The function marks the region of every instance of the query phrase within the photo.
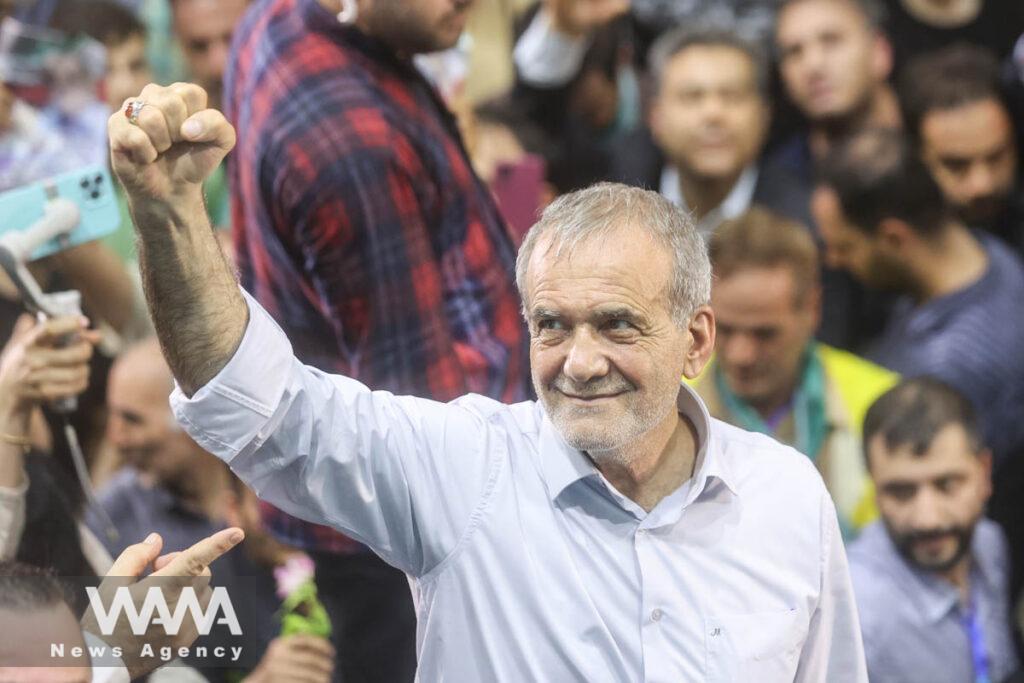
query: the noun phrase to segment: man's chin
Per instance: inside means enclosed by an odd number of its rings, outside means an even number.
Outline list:
[[[985,226],[995,220],[999,215],[1004,205],[1002,202],[995,202],[993,201],[963,209],[960,213],[962,220],[969,225],[973,227]]]
[[[553,416],[553,422],[567,444],[577,450],[588,452],[593,451],[597,452],[613,450],[621,448],[627,440],[621,432],[609,426],[620,423],[616,420],[608,418],[575,416],[569,417],[564,414]]]
[[[911,559],[913,564],[922,570],[935,573],[943,573],[948,571],[954,567],[959,561],[961,556],[955,550],[951,553],[937,556],[918,553],[911,553]]]
[[[925,571],[941,574],[950,570],[969,552],[969,541],[954,536],[949,538],[948,542],[943,543],[941,547],[928,551],[916,544],[911,545],[904,554],[912,564]]]

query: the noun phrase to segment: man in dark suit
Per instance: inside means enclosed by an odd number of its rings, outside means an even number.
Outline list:
[[[679,28],[663,36],[652,49],[650,61],[655,92],[648,131],[643,131],[624,141],[618,153],[613,155],[613,179],[658,190],[665,196],[694,213],[700,232],[707,238],[722,221],[737,218],[755,202],[810,226],[809,189],[796,183],[782,170],[758,163],[768,129],[770,107],[768,100],[768,61],[759,47],[732,32],[718,29]]]

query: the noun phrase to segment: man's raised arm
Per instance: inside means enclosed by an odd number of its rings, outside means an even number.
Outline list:
[[[108,125],[113,169],[124,187],[138,236],[138,250],[146,298],[163,351],[182,390],[190,396],[223,369],[236,350],[247,326],[248,310],[238,288],[236,277],[221,253],[205,211],[202,189],[203,180],[218,167],[235,142],[235,131],[220,112],[207,108],[207,94],[197,85],[179,83],[168,87],[148,85],[131,105],[111,116]]]
[[[171,405],[178,421],[198,444],[224,461],[263,499],[304,520],[330,525],[363,542],[395,566],[417,576],[428,572],[444,560],[470,531],[477,511],[483,509],[505,460],[502,433],[487,422],[496,405],[479,398],[452,405],[369,390],[359,382],[306,367],[297,360],[286,337],[260,305],[244,295],[218,247],[202,204],[201,183],[234,145],[234,131],[220,113],[206,108],[206,94],[197,86],[177,84],[168,88],[148,85],[131,111],[139,114],[134,123],[120,112],[109,121],[114,169],[125,186],[136,225],[146,294],[159,339],[181,391],[172,393]]]

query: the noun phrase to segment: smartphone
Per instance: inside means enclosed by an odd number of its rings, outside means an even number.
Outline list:
[[[80,213],[79,223],[69,234],[49,241],[31,253],[31,261],[51,255],[64,249],[101,238],[115,231],[119,226],[121,219],[112,179],[105,165],[90,165],[77,170],[35,182],[0,194],[0,235],[12,231],[25,231],[43,216],[46,203],[56,197],[66,198],[78,206]]]
[[[538,221],[545,181],[546,167],[543,158],[537,155],[529,154],[517,162],[501,164],[497,166],[491,189],[516,245],[520,244],[527,231]]]

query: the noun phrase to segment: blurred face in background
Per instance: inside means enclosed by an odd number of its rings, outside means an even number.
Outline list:
[[[712,305],[717,323],[716,358],[728,386],[739,397],[757,409],[771,409],[787,401],[799,380],[802,358],[818,324],[820,300],[819,291],[798,291],[792,270],[783,264],[775,267],[749,266],[741,267],[725,276],[716,279],[712,288]]]
[[[652,131],[656,141],[667,157],[683,173],[706,179],[734,180],[760,153],[767,127],[768,107],[758,88],[756,66],[745,52],[732,46],[718,45],[694,45],[673,56],[666,65],[652,112]]]
[[[144,342],[142,347],[130,350],[115,363],[110,375],[107,400],[109,412],[108,437],[126,463],[147,474],[174,493],[189,495],[194,488],[192,478],[213,457],[202,451],[176,423],[169,405],[169,396],[173,386],[170,372],[155,345]]]
[[[976,453],[962,425],[949,424],[938,432],[924,454],[914,454],[909,446],[889,449],[882,435],[875,435],[868,445],[870,471],[875,484],[879,511],[894,543],[906,560],[921,569],[942,573],[951,569],[969,553],[972,534],[991,492],[990,476],[991,456],[986,452]]]
[[[228,63],[233,32],[248,6],[248,0],[173,0],[174,29],[193,80],[205,89],[210,97],[210,106],[216,108],[220,106],[223,88],[223,79]]]
[[[1015,188],[1017,159],[1013,125],[1008,113],[1002,104],[992,98],[945,110],[935,110],[926,114],[921,121],[920,137],[923,159],[949,202],[964,221],[971,225],[982,225],[998,216]]]
[[[110,44],[106,45],[107,57],[107,69],[105,81],[107,103],[111,111],[119,111],[126,99],[136,96],[149,83],[153,81],[152,72],[147,58],[145,36],[135,34],[119,44]]]
[[[0,641],[0,682],[9,683],[86,683],[93,680],[87,656],[74,657],[73,648],[85,648],[86,644],[77,618],[64,601],[50,606],[25,609],[0,608],[0,631],[4,634]],[[64,646],[63,655],[55,656],[50,650],[50,644],[60,644]]]
[[[382,40],[398,52],[409,55],[440,51],[453,47],[465,29],[468,13],[475,0],[418,0],[414,2],[407,0],[363,0],[360,4],[360,14],[359,23],[372,35]]]
[[[825,245],[825,261],[828,267],[845,270],[868,287],[888,291],[906,291],[911,284],[905,263],[900,254],[901,239],[894,236],[887,226],[879,226],[874,234],[869,234],[851,223],[844,214],[839,198],[833,190],[821,185],[812,194],[811,209]],[[902,230],[900,234],[906,234],[909,230]]]
[[[885,38],[880,35],[856,6],[848,0],[804,0],[785,7],[776,20],[776,39],[781,74],[786,90],[796,106],[813,122],[840,121],[867,109],[877,86],[887,78],[891,68],[891,51]]]

